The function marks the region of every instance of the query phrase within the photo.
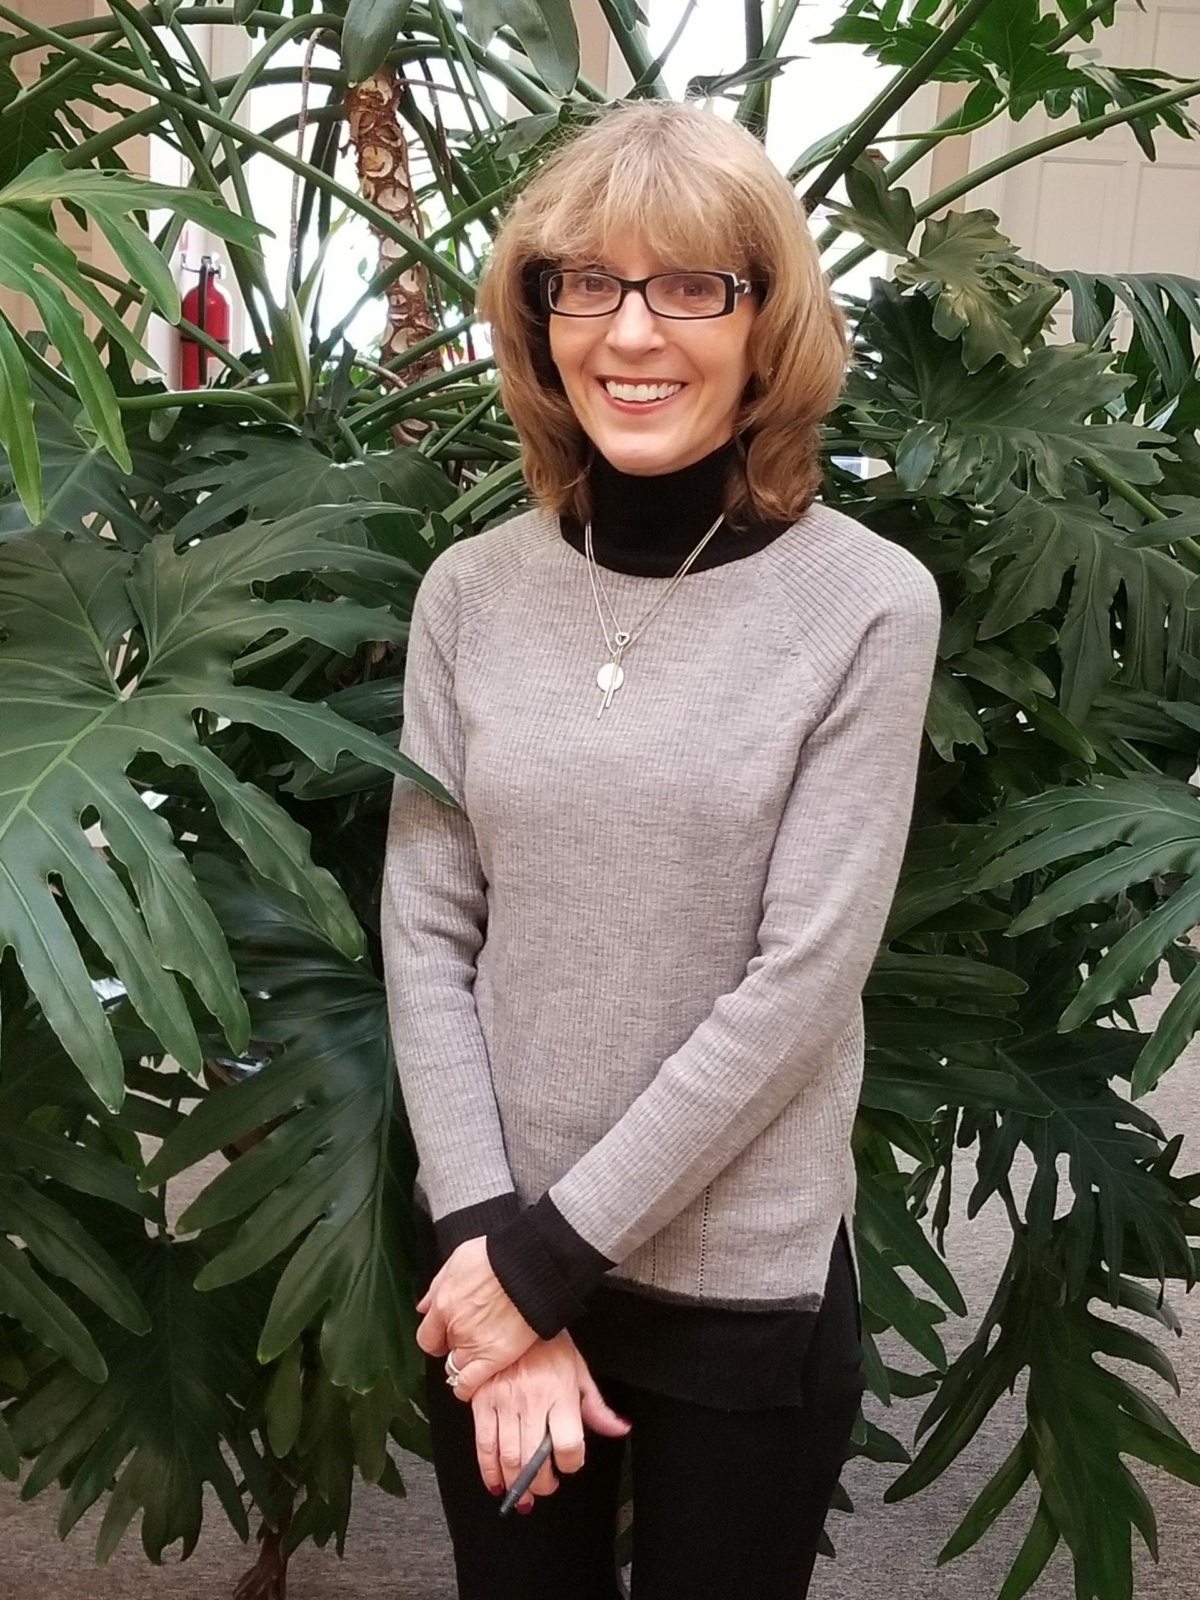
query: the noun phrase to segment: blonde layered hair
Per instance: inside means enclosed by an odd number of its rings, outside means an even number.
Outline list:
[[[517,198],[500,229],[479,288],[478,313],[490,325],[504,402],[522,440],[525,478],[540,505],[585,520],[590,513],[587,467],[592,448],[567,399],[550,355],[548,321],[538,294],[540,272],[568,260],[601,261],[634,240],[673,267],[733,270],[756,284],[758,305],[748,348],[751,374],[735,424],[739,463],[728,485],[726,507],[731,521],[795,520],[814,497],[819,480],[818,425],[840,395],[848,356],[845,322],[828,286],[801,204],[756,139],[742,128],[689,105],[635,101],[607,113],[551,156]]]

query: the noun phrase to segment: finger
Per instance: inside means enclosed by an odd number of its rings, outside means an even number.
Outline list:
[[[496,1410],[497,1428],[497,1447],[501,1477],[506,1489],[510,1487],[518,1476],[524,1463],[522,1452],[522,1432],[519,1414],[509,1406],[503,1405]]]
[[[578,1403],[572,1404],[557,1401],[549,1412],[548,1425],[553,1442],[553,1460],[558,1472],[566,1474],[577,1472],[583,1466],[585,1457],[585,1446],[582,1420]]]
[[[465,1361],[456,1361],[460,1368],[459,1382],[454,1388],[455,1397],[469,1403],[483,1383],[511,1364],[491,1357],[476,1357]]]
[[[537,1498],[552,1494],[559,1486],[548,1458],[540,1467],[523,1495],[516,1503],[515,1510],[526,1515],[533,1509]],[[531,1416],[523,1416],[522,1421],[522,1442],[521,1446],[523,1465],[530,1462],[545,1438],[546,1427],[544,1421],[539,1423]]]
[[[429,1288],[415,1306],[418,1314],[423,1315],[428,1311],[431,1303],[431,1298],[432,1288]]]
[[[559,1481],[548,1461],[542,1467],[530,1485],[530,1493],[537,1497],[543,1497],[553,1494],[559,1486]]]
[[[538,1470],[530,1485],[530,1492],[536,1496],[544,1496],[554,1493],[558,1486],[558,1479],[553,1468],[553,1455],[551,1455]],[[531,1459],[543,1441],[545,1436],[547,1425],[544,1421],[534,1437],[537,1426],[532,1418],[526,1418],[523,1427],[523,1446],[527,1460]]]
[[[481,1401],[473,1408],[477,1459],[484,1484],[493,1495],[499,1496],[503,1494],[505,1485],[500,1463],[497,1415],[493,1404]]]
[[[417,1329],[416,1339],[419,1346],[427,1355],[436,1356],[446,1355],[449,1348],[445,1318],[435,1306],[424,1317]]]
[[[583,1371],[580,1376],[581,1417],[585,1426],[595,1432],[608,1437],[622,1437],[630,1432],[631,1424],[611,1408],[604,1399],[590,1373]]]

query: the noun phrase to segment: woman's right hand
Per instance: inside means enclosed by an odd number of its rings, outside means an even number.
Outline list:
[[[568,1333],[564,1331],[549,1340],[538,1340],[523,1356],[479,1386],[472,1399],[478,1463],[484,1483],[493,1494],[503,1495],[550,1430],[554,1456],[542,1467],[516,1508],[521,1513],[533,1509],[534,1496],[551,1494],[558,1487],[554,1471],[571,1474],[582,1467],[585,1454],[584,1427],[611,1438],[626,1435],[631,1425],[608,1406]]]

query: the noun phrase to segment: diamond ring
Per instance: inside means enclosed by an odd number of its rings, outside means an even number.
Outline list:
[[[449,1387],[456,1388],[463,1374],[454,1361],[452,1354],[448,1354],[445,1363],[446,1375],[446,1381]]]

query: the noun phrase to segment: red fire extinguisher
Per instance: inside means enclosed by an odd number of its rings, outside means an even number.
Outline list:
[[[219,261],[205,254],[201,259],[198,282],[182,299],[182,316],[227,349],[230,337],[230,300],[217,282],[221,269]],[[206,386],[209,351],[184,333],[180,337],[181,360],[180,387],[186,391]]]

